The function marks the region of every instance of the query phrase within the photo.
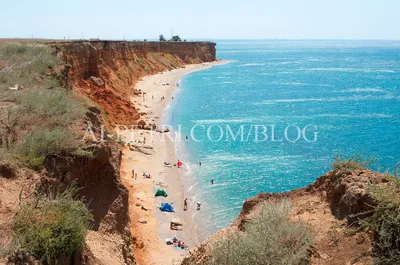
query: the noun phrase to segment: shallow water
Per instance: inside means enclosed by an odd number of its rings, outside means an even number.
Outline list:
[[[328,170],[335,153],[347,155],[358,153],[378,158],[373,169],[392,169],[400,159],[400,42],[390,41],[226,41],[217,43],[217,58],[236,61],[187,75],[182,79],[180,89],[175,96],[179,98],[169,110],[168,119],[175,129],[182,124],[182,135],[190,135],[190,129],[197,125],[193,135],[198,138],[205,135],[208,128],[212,139],[199,142],[192,140],[177,144],[177,153],[188,168],[184,181],[193,204],[197,201],[202,201],[202,209],[193,216],[198,225],[200,238],[204,238],[221,228],[229,225],[238,214],[245,199],[261,192],[282,192],[306,186]],[[226,142],[228,124],[234,133],[243,125],[245,141],[233,141],[231,136]],[[260,132],[256,140],[255,125],[267,125],[267,141]],[[216,141],[220,135],[223,128],[222,141]],[[297,127],[301,130],[300,137],[296,142],[298,131]],[[215,178],[215,185],[210,184],[210,178]],[[301,131],[308,126],[303,136]],[[315,140],[314,132],[318,133]]]

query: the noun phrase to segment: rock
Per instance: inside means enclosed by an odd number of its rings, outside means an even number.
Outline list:
[[[169,128],[165,128],[161,130],[159,129],[155,131],[161,133],[166,133],[170,132],[170,129]]]
[[[133,89],[133,94],[137,96],[141,94],[143,93],[139,90],[135,89]]]
[[[139,218],[138,221],[140,223],[145,224],[148,222],[143,218]]]
[[[20,85],[17,84],[13,87],[9,87],[10,90],[15,90],[16,91],[24,89],[24,87]]]
[[[138,207],[142,206],[141,203],[137,203],[134,205]]]
[[[92,76],[91,75],[90,79],[93,84],[100,87],[104,87],[104,83],[102,79]]]
[[[146,122],[142,120],[141,119],[138,123],[138,124],[139,129],[143,129],[146,125]]]
[[[146,155],[153,155],[155,153],[152,147],[148,146],[140,146],[136,145],[132,145],[129,147],[130,151],[142,153]]]
[[[94,106],[91,106],[87,109],[90,111],[94,113],[99,114],[101,113],[101,111],[98,107]]]

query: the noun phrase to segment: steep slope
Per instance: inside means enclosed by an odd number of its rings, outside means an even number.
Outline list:
[[[288,199],[293,206],[291,217],[294,220],[300,219],[311,226],[313,235],[313,245],[310,251],[310,264],[327,264],[331,265],[354,264],[368,264],[371,260],[371,252],[373,244],[373,234],[354,230],[358,225],[359,218],[364,218],[363,213],[368,212],[376,203],[367,188],[369,184],[387,185],[390,181],[387,175],[379,173],[366,169],[359,169],[352,172],[332,171],[320,177],[312,184],[304,188],[282,193],[262,193],[245,201],[240,214],[231,226],[218,232],[187,257],[182,264],[207,264],[213,244],[231,230],[245,230],[245,225],[252,219],[257,217],[264,203],[270,200]]]
[[[136,42],[114,41],[75,41],[62,43],[58,42],[53,44],[66,63],[70,83],[75,90],[85,95],[102,108],[109,122],[113,124],[122,124],[129,125],[136,124],[139,120],[141,115],[130,101],[130,95],[142,93],[134,90],[134,84],[144,76],[181,67],[187,64],[216,61],[215,43],[207,42]]]
[[[23,89],[12,93],[24,94],[26,92],[43,95],[53,93],[55,84],[60,80],[63,86],[72,87],[78,99],[82,96],[90,99],[89,107],[82,104],[82,115],[77,122],[66,123],[65,131],[73,132],[74,137],[80,137],[84,135],[88,125],[92,126],[95,135],[99,140],[103,124],[109,129],[111,124],[121,123],[136,124],[141,116],[129,99],[131,95],[142,93],[133,89],[135,82],[146,75],[180,67],[188,64],[215,60],[215,43],[193,43],[102,41],[89,42],[84,41],[56,42],[50,44],[64,61],[64,65],[50,66],[39,56],[22,60],[21,68],[33,67],[28,69],[36,83],[15,75],[15,80],[9,78],[15,71],[7,60],[0,60],[0,70],[6,68],[0,83],[4,88],[5,97],[0,98],[0,107],[10,108],[18,105],[8,99],[9,86],[19,84]],[[30,170],[21,162],[9,168],[7,161],[8,157],[0,153],[0,214],[1,218],[0,263],[7,261],[2,256],[9,254],[8,244],[11,240],[13,217],[19,208],[19,200],[29,199],[38,190],[54,187],[61,190],[75,182],[80,189],[80,196],[85,198],[93,215],[94,221],[86,239],[84,249],[80,252],[60,259],[58,264],[137,264],[133,252],[133,244],[130,226],[128,203],[128,192],[121,182],[120,175],[120,166],[121,154],[119,145],[113,139],[105,137],[104,141],[84,141],[80,155],[69,149],[45,152],[43,169]],[[60,119],[50,107],[55,108],[59,105],[64,106],[67,102],[57,102],[58,97],[54,98],[49,96],[45,98],[50,104],[38,104],[37,99],[31,98],[41,111],[45,109],[50,118],[44,119],[20,116],[35,125],[40,123],[43,128],[51,131],[54,127],[49,128],[49,123]],[[7,52],[22,54],[29,51],[27,57],[32,55],[29,50],[43,47],[43,43],[30,42],[22,46],[16,41]],[[33,257],[8,255],[10,264],[23,262]],[[2,131],[0,131],[0,148],[4,144]],[[18,135],[10,140],[16,143],[20,141]],[[44,58],[54,59],[52,55],[46,53]],[[48,69],[37,71],[37,65]],[[92,153],[92,156],[82,154],[82,151]],[[49,83],[42,81],[49,79]]]

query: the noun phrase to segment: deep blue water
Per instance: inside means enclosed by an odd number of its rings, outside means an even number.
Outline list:
[[[200,125],[206,130],[212,125],[210,133],[215,141],[220,135],[219,125],[224,131],[228,124],[235,133],[243,124],[246,140],[226,141],[226,131],[221,141],[213,142],[207,139],[197,143],[191,139],[183,145],[177,145],[179,155],[188,168],[184,178],[188,189],[187,197],[193,202],[202,201],[202,208],[193,218],[198,223],[200,239],[230,224],[239,212],[245,199],[261,192],[279,192],[304,187],[329,170],[335,153],[346,155],[360,153],[369,157],[376,157],[377,161],[372,168],[381,170],[392,169],[400,159],[400,42],[390,41],[272,41],[226,41],[217,43],[217,55],[219,59],[234,60],[234,62],[190,74],[184,77],[177,95],[179,99],[171,111],[170,121],[176,129],[180,123],[183,135],[190,135],[190,129],[195,125],[194,135],[200,139],[205,133]],[[267,125],[268,141],[255,141],[255,134],[248,135],[251,127],[254,133],[254,125]],[[288,125],[288,139],[297,139],[297,127],[302,129],[309,125],[306,135],[307,139],[313,140],[314,132],[318,132],[316,141],[308,142],[302,137],[296,142],[287,141],[283,132]],[[280,142],[271,142],[271,125],[275,126],[274,139],[284,139]],[[210,184],[210,178],[215,178],[215,185]],[[200,160],[203,166],[197,165]]]

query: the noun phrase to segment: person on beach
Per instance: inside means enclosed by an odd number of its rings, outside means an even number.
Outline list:
[[[197,210],[200,210],[201,204],[200,202],[197,202]]]
[[[186,211],[188,207],[187,204],[187,198],[185,198],[184,201],[184,211]]]
[[[214,184],[214,178],[211,179],[211,184]]]

